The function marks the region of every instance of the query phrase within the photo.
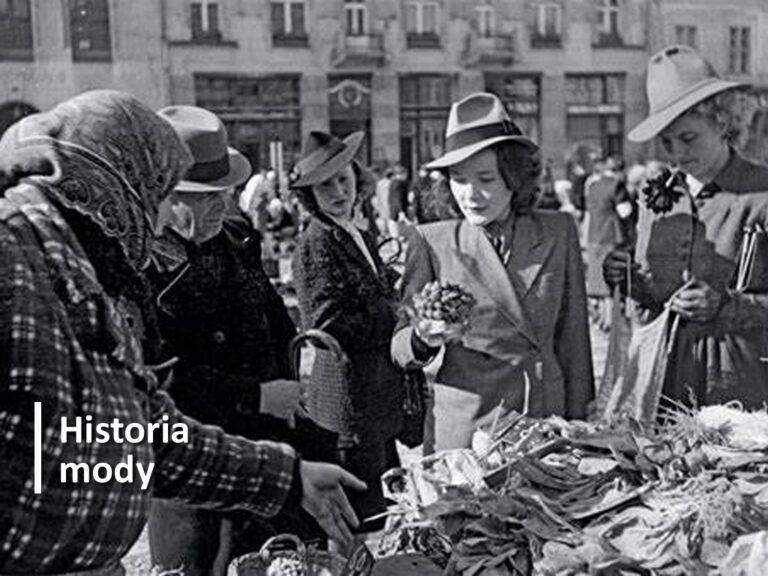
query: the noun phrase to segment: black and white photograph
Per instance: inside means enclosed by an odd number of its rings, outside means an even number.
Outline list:
[[[768,574],[768,0],[0,0],[0,576],[683,576],[760,576]]]

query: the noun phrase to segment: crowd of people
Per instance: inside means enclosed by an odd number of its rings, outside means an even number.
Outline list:
[[[452,104],[446,128],[444,153],[420,169],[412,184],[401,165],[372,173],[356,159],[365,135],[310,132],[290,174],[253,173],[247,158],[229,146],[224,125],[215,114],[195,106],[172,106],[155,113],[133,97],[109,90],[85,93],[15,124],[0,140],[0,485],[0,574],[124,574],[120,561],[148,521],[153,564],[164,570],[183,566],[185,575],[222,573],[229,561],[281,531],[323,541],[342,554],[381,522],[373,521],[387,506],[378,479],[400,462],[396,442],[406,426],[406,380],[434,363],[423,432],[423,453],[470,447],[474,430],[513,413],[587,419],[595,396],[588,315],[609,330],[614,294],[635,301],[649,322],[662,313],[678,315],[679,328],[662,389],[674,401],[704,404],[737,400],[752,409],[765,404],[768,360],[768,169],[743,158],[735,147],[739,117],[734,111],[744,86],[721,79],[699,53],[674,45],[653,56],[648,65],[649,116],[628,135],[634,142],[658,138],[670,161],[624,167],[608,157],[559,181],[537,145],[519,129],[495,94],[475,93]],[[350,414],[349,433],[320,425],[312,412],[311,383],[298,379],[291,352],[297,335],[311,331],[328,335],[343,352],[343,396],[324,399]],[[191,431],[188,443],[60,443],[59,419],[88,415],[96,422],[181,423]],[[156,466],[149,492],[134,483],[69,484],[58,474],[61,461],[119,464],[128,455]],[[469,321],[428,321],[405,312],[416,294],[435,281],[457,284],[473,295]],[[289,259],[295,310],[291,310],[269,263]],[[394,269],[380,256],[379,243],[391,237],[403,239],[404,257]],[[35,490],[34,438],[41,438],[40,491]],[[42,432],[34,428],[33,403],[43,402]]]

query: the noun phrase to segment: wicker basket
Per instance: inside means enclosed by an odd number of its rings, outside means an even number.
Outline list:
[[[299,573],[303,576],[339,576],[342,572],[346,563],[344,559],[337,554],[312,548],[307,548],[299,538],[291,534],[282,534],[273,537],[266,541],[259,552],[250,553],[235,559],[229,564],[227,576],[268,576],[272,571],[280,576],[280,571],[274,566],[270,571],[270,567],[277,560],[284,558],[299,562],[302,568]]]
[[[307,385],[307,410],[311,419],[320,426],[339,435],[339,448],[343,449],[358,444],[358,437],[356,420],[352,404],[350,386],[350,366],[349,360],[336,339],[328,333],[318,329],[310,329],[298,335],[292,341],[289,349],[293,379],[300,379],[301,348],[307,342],[314,347],[315,356]]]

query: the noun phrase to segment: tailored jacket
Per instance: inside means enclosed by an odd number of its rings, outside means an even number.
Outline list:
[[[701,405],[740,400],[746,408],[760,408],[767,399],[766,388],[768,381],[768,232],[768,167],[750,162],[732,151],[730,160],[723,170],[694,197],[689,195],[679,199],[668,213],[656,215],[644,207],[640,210],[636,259],[641,265],[639,278],[633,284],[631,296],[650,311],[649,317],[653,318],[683,283],[683,271],[688,270],[696,278],[704,281],[724,296],[721,310],[711,321],[703,323],[681,321],[663,393],[686,403],[692,396]],[[745,290],[734,290],[741,246],[746,230],[763,229],[757,236],[753,269]]]
[[[396,300],[390,271],[380,261],[375,243],[366,230],[361,232],[377,268],[375,272],[348,232],[324,218],[315,216],[301,236],[293,260],[293,270],[303,329],[318,328],[330,333],[349,357],[351,368],[351,402],[358,424],[361,444],[376,443],[392,439],[398,434],[402,426],[402,412],[404,393],[401,374],[390,357],[390,344],[396,323]]]
[[[244,219],[228,218],[219,234],[201,245],[186,244],[188,261],[180,267],[152,275],[157,299],[164,358],[178,357],[170,392],[179,407],[202,422],[220,426],[229,432],[252,438],[267,438],[288,441],[292,439],[284,421],[259,413],[261,382],[290,377],[288,346],[296,331],[281,299],[272,286],[261,265],[259,238]]]
[[[529,214],[516,215],[509,262],[505,267],[482,229],[463,220],[451,220],[419,226],[411,241],[404,278],[404,296],[407,302],[429,282],[439,280],[462,284],[476,299],[468,329],[460,340],[447,343],[434,387],[434,431],[426,430],[425,437],[434,434],[434,450],[470,447],[472,433],[477,426],[491,422],[498,412],[502,419],[510,411],[522,412],[526,403],[526,379],[529,383],[527,406],[531,416],[562,415],[571,418],[582,418],[593,395],[593,380],[583,267],[576,229],[571,217],[566,214],[533,210]],[[421,365],[413,349],[413,329],[402,319],[392,343],[392,355],[398,364],[405,367]]]

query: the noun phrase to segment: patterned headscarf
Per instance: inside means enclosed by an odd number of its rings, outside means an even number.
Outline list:
[[[84,93],[62,103],[49,112],[28,116],[10,128],[0,141],[0,193],[23,180],[33,183],[66,208],[78,212],[92,221],[105,236],[117,240],[132,269],[139,271],[149,263],[154,226],[158,204],[174,187],[180,177],[192,162],[191,154],[171,126],[138,100],[122,92],[102,90]]]

